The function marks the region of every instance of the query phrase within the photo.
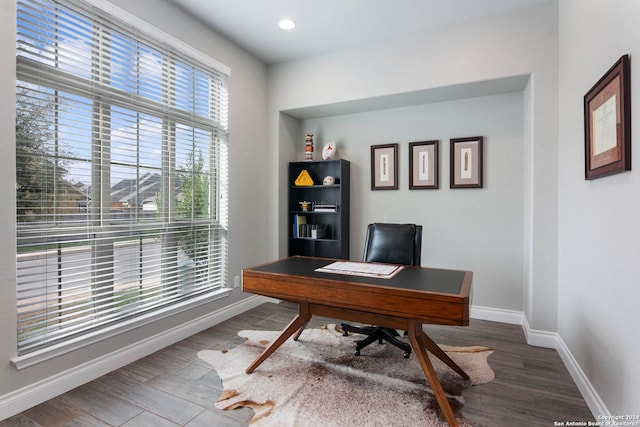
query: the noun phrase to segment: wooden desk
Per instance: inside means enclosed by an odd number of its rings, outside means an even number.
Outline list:
[[[251,373],[295,332],[294,340],[298,337],[313,315],[317,315],[397,329],[406,330],[412,347],[450,427],[458,425],[426,350],[433,354],[467,380],[469,376],[423,332],[422,325],[426,323],[465,326],[469,324],[469,299],[473,274],[469,271],[434,269],[408,266],[390,279],[383,279],[337,274],[315,272],[317,268],[323,267],[335,261],[330,259],[303,257],[293,257],[242,270],[243,291],[298,303],[299,313],[283,331],[245,371]]]

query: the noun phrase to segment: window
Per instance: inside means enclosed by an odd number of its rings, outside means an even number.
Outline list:
[[[83,1],[19,0],[17,4],[17,65],[16,180],[18,357],[79,344],[94,336],[128,326],[226,294],[227,242],[227,68],[142,24],[142,31]]]

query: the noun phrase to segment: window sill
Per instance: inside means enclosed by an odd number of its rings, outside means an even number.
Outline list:
[[[11,359],[12,366],[19,370],[41,363],[79,349],[157,321],[188,310],[201,305],[227,297],[232,292],[231,288],[222,287],[199,297],[159,310],[113,326],[53,346]]]

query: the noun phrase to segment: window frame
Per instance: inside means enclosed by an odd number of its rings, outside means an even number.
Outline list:
[[[170,185],[162,185],[162,214],[158,220],[163,230],[162,247],[166,247],[170,227],[182,224],[206,225],[210,227],[210,233],[219,234],[219,239],[212,240],[223,247],[219,250],[223,257],[220,283],[211,290],[139,315],[132,319],[122,321],[97,330],[89,330],[84,334],[21,354],[12,360],[18,370],[153,322],[172,315],[227,296],[232,292],[227,282],[228,255],[226,233],[228,226],[228,179],[227,175],[228,157],[228,123],[217,123],[213,126],[206,119],[199,121],[206,128],[211,128],[221,142],[218,151],[210,148],[209,164],[211,168],[220,162],[218,169],[209,171],[209,217],[199,219],[183,219],[176,217],[175,203],[172,198],[174,182],[176,176],[175,157],[176,134],[175,129],[181,122],[181,118],[187,116],[191,125],[200,123],[182,110],[161,105],[165,113],[164,117],[158,117],[162,123],[162,174],[171,174]],[[186,57],[213,69],[228,78],[230,74],[229,68],[106,1],[98,0],[65,0],[57,3],[79,6],[89,5],[99,9],[101,15],[130,26],[181,54],[180,58]],[[95,109],[100,111],[100,121],[104,116],[104,112],[115,107],[130,109],[133,104],[139,108],[134,111],[144,112],[150,101],[125,92],[89,84],[83,85],[63,70],[50,70],[53,91],[67,91],[75,95],[90,98]],[[36,83],[29,72],[23,70],[40,65],[35,61],[18,56],[17,81]],[[92,152],[102,152],[109,135],[102,135],[92,138]],[[110,173],[110,159],[99,157],[100,166],[92,167],[93,173]],[[111,220],[109,224],[100,224],[115,230],[122,226]],[[102,210],[107,208],[107,197],[102,194],[100,206]],[[145,228],[145,224],[128,224],[127,229]],[[60,230],[66,233],[70,226],[61,225]],[[99,99],[108,99],[101,105]],[[224,95],[228,96],[228,86]],[[95,123],[95,115],[90,122]],[[100,126],[102,132],[107,128]],[[229,116],[225,113],[226,122]]]

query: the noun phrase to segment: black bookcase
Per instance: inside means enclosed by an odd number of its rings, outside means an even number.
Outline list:
[[[345,259],[349,259],[350,177],[350,162],[346,160],[338,160],[293,162],[289,164],[289,168],[288,245],[288,256],[299,255]],[[296,185],[295,182],[303,170],[307,171],[314,184],[309,186]],[[328,176],[334,177],[334,184],[323,185],[323,179]],[[309,202],[306,212],[301,205],[301,202]]]

